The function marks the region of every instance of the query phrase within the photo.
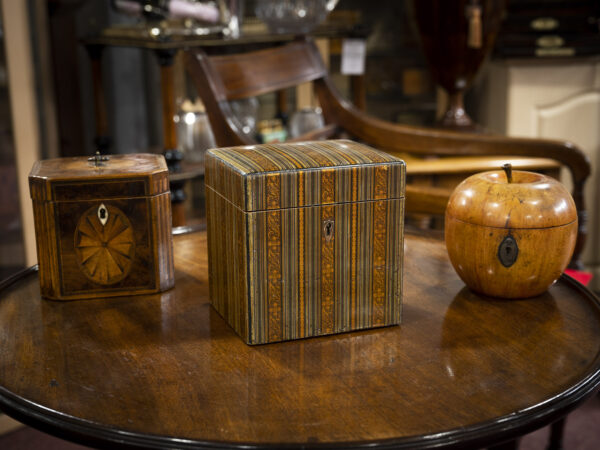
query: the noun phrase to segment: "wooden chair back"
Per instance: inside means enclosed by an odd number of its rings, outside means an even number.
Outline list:
[[[571,142],[542,139],[517,138],[488,134],[472,134],[396,124],[373,117],[356,108],[340,96],[330,78],[316,46],[310,38],[300,38],[287,44],[266,49],[222,56],[209,56],[201,49],[196,48],[186,51],[186,68],[206,108],[218,146],[247,145],[257,143],[244,133],[229,104],[230,100],[242,99],[289,88],[312,80],[327,127],[295,140],[311,140],[331,137],[340,130],[348,137],[392,153],[441,157],[502,157],[509,163],[511,157],[549,158],[559,162],[569,169],[573,183],[573,196],[578,210],[579,232],[572,267],[582,268],[579,257],[586,238],[586,213],[583,194],[584,185],[591,171],[590,163],[586,155]],[[448,195],[437,189],[425,189],[407,184],[407,212],[413,206],[418,212],[431,207],[431,213],[443,214]],[[436,170],[432,164],[432,175]],[[409,164],[406,174],[410,175]]]
[[[240,129],[228,101],[253,97],[286,89],[327,76],[327,70],[314,44],[301,40],[284,45],[245,53],[230,55],[209,56],[201,49],[189,49],[186,54],[186,67],[207,110],[216,141],[219,146],[237,145],[255,143]]]

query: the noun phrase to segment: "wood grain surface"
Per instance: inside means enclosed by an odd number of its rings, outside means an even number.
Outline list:
[[[468,448],[485,447],[554,421],[591,395],[600,380],[600,311],[598,300],[583,287],[565,276],[543,296],[521,301],[496,301],[469,292],[450,266],[442,239],[407,233],[405,241],[405,291],[403,323],[399,326],[251,347],[247,346],[209,305],[205,233],[175,236],[176,288],[161,294],[72,302],[45,301],[40,298],[37,273],[34,269],[0,286],[0,408],[17,419],[66,438],[101,447],[191,448],[238,447],[293,447]]]
[[[450,259],[462,280],[474,291],[494,297],[509,298],[525,298],[539,295],[561,276],[571,259],[577,237],[577,212],[572,197],[563,185],[554,179],[541,174],[523,171],[513,171],[509,164],[504,169],[473,175],[462,182],[451,195],[445,214],[445,239]]]
[[[472,176],[462,182],[453,193],[448,204],[446,215],[468,223],[498,228],[519,228],[536,229],[562,226],[577,222],[577,211],[572,197],[563,185],[554,179],[541,174],[524,171],[511,171],[512,181],[508,183],[507,176],[503,170],[495,170]]]

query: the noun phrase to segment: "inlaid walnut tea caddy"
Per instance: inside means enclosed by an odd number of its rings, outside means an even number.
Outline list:
[[[168,171],[163,155],[139,154],[104,156],[98,155],[92,158],[80,157],[50,159],[36,162],[29,175],[30,191],[33,204],[41,293],[46,298],[65,300],[161,292],[173,286],[174,280],[171,229],[171,210]]]

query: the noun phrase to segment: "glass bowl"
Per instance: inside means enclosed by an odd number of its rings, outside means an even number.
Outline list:
[[[304,34],[309,32],[316,26],[322,22],[338,1],[326,0],[256,0],[255,15],[264,22],[271,32],[281,34]]]

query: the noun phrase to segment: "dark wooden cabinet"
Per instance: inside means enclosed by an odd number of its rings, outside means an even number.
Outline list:
[[[507,12],[495,48],[496,57],[562,57],[594,55],[600,53],[600,3],[594,0],[513,0],[508,3]]]

